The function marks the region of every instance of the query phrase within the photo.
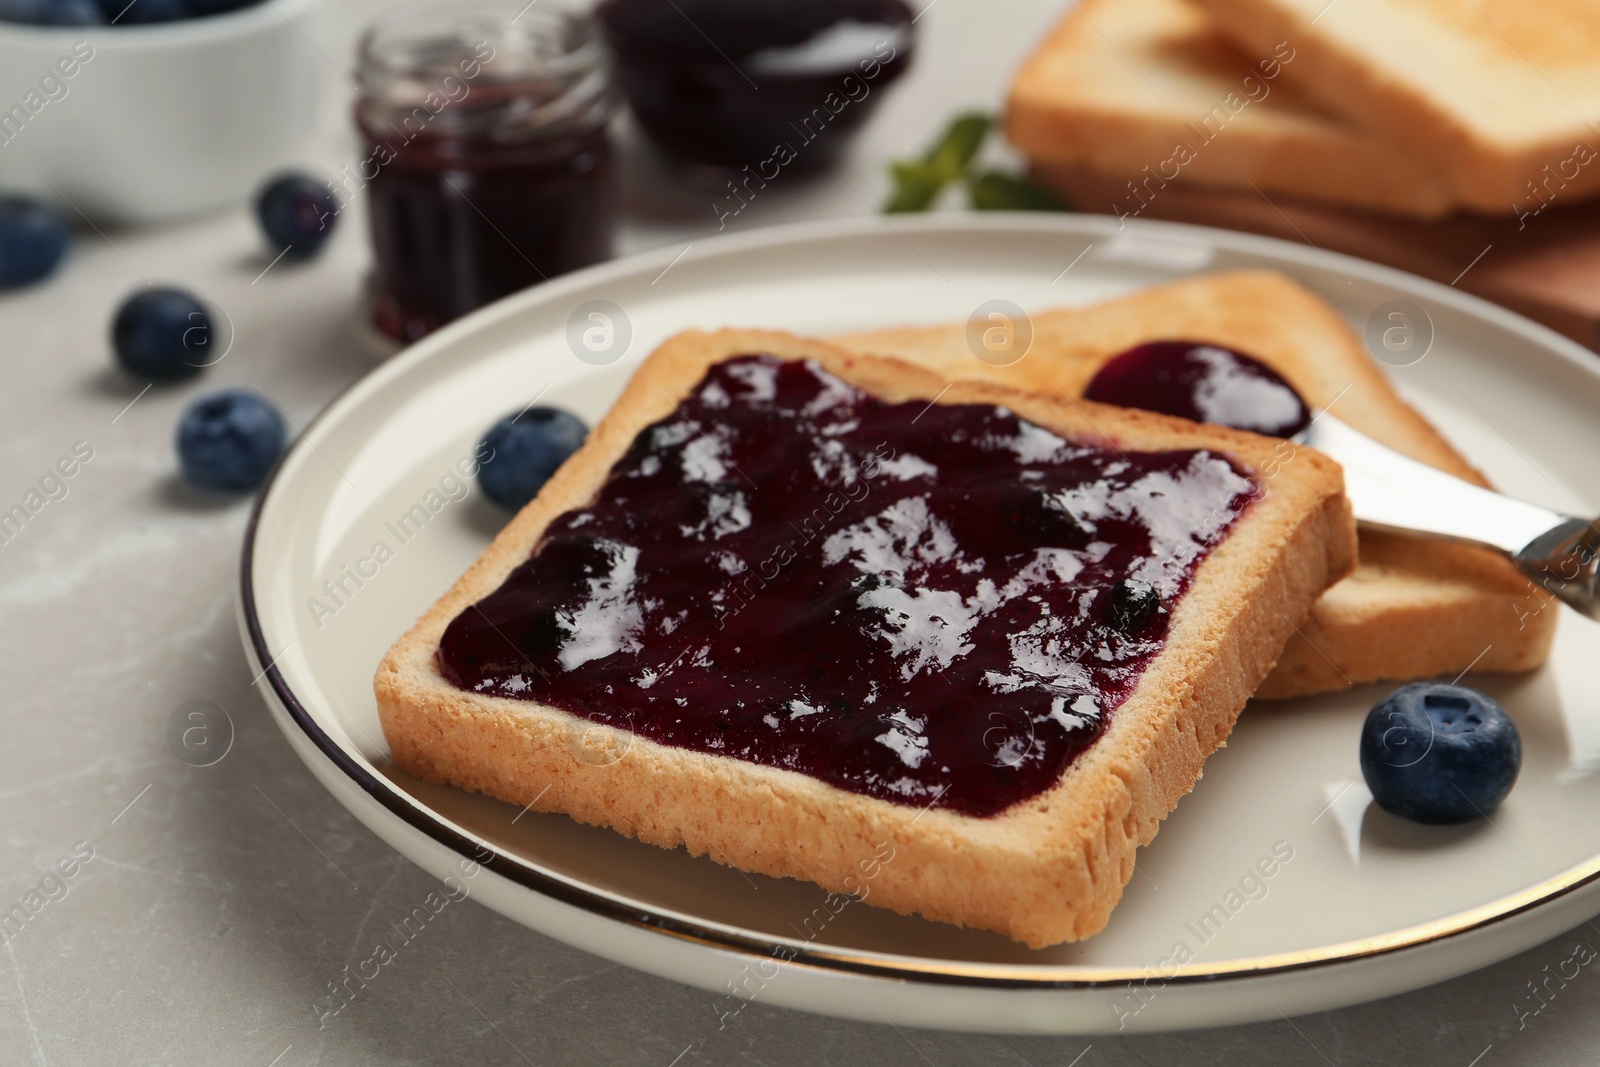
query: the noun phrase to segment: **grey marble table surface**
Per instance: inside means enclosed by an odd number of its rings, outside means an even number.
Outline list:
[[[268,392],[298,426],[374,362],[353,324],[367,253],[359,200],[326,255],[309,266],[270,268],[244,207],[158,228],[98,232],[85,226],[65,271],[47,284],[0,298],[0,507],[19,501],[59,459],[85,441],[93,457],[0,552],[0,908],[46,889],[46,903],[0,942],[0,1064],[114,1065],[639,1064],[1079,1064],[1578,1064],[1600,1060],[1600,980],[1579,977],[1518,1023],[1529,985],[1584,941],[1600,945],[1600,928],[1586,926],[1502,964],[1411,995],[1291,1021],[1157,1036],[1039,1039],[917,1031],[816,1017],[754,1003],[719,1030],[715,996],[588,955],[514,924],[476,903],[451,909],[326,1026],[316,1004],[387,919],[427,896],[434,881],[360,825],[318,785],[268,718],[241,650],[233,612],[246,503],[200,499],[177,480],[172,440],[177,412],[200,391],[243,384]],[[1047,0],[934,0],[919,22],[922,48],[914,71],[888,97],[840,170],[814,183],[772,183],[729,227],[870,213],[885,191],[884,161],[918,149],[961,107],[994,108],[1011,67],[1060,9]],[[113,307],[147,280],[188,285],[228,312],[235,348],[202,381],[145,392],[112,370],[106,334]],[[629,195],[621,251],[692,241],[718,230],[716,197],[674,190],[625,134]],[[348,128],[350,29],[379,4],[341,4],[342,31],[321,45],[332,67],[326,120],[298,162],[327,174],[357,157]],[[168,747],[167,726],[176,708],[195,699],[222,706],[236,729],[231,751],[211,767],[187,766]],[[88,855],[66,882],[45,881],[59,862]]]

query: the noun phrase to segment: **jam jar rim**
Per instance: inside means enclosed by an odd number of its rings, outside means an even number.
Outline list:
[[[458,23],[476,15],[504,15],[516,5],[509,0],[477,0],[459,7],[446,0],[406,0],[378,13],[364,26],[357,43],[357,79],[365,93],[365,81],[372,71],[379,71],[390,76],[405,75],[407,68],[388,59],[375,47],[381,35],[404,25],[416,15],[431,12],[449,14]],[[605,59],[605,44],[599,23],[590,15],[574,11],[531,10],[525,7],[505,24],[525,18],[550,30],[582,29],[583,35],[577,46],[541,61],[550,74],[565,74],[602,64]]]
[[[376,14],[367,22],[355,46],[357,90],[364,95],[370,91],[370,77],[403,77],[411,68],[385,55],[375,47],[381,35],[403,26],[416,14],[431,11],[451,14],[456,21],[465,21],[476,14],[507,14],[515,5],[507,0],[502,12],[500,0],[479,0],[454,8],[445,0],[406,0]],[[523,8],[522,13],[514,14],[510,22],[526,19],[551,33],[574,29],[582,30],[582,38],[575,47],[541,60],[541,72],[559,77],[606,65],[605,35],[594,16],[576,11],[536,11]]]
[[[382,35],[428,15],[442,18],[439,36],[445,35],[448,22],[461,23],[480,15],[491,15],[503,22],[502,29],[524,18],[546,35],[576,34],[576,44],[554,56],[539,58],[537,75],[484,79],[484,84],[506,86],[533,79],[567,80],[566,87],[538,109],[555,113],[539,124],[522,121],[523,135],[506,139],[506,146],[605,127],[621,105],[621,96],[601,26],[592,14],[574,10],[534,11],[525,6],[515,12],[516,0],[477,0],[457,8],[448,0],[407,0],[377,14],[361,32],[357,45],[355,114],[362,125],[388,111],[403,113],[414,100],[396,100],[390,90],[416,68],[376,47]],[[419,44],[428,38],[419,34]]]

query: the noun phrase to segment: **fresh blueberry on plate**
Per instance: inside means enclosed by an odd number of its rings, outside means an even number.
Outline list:
[[[14,288],[38,282],[53,273],[65,255],[71,240],[71,227],[65,215],[51,204],[29,197],[0,195],[0,289]]]
[[[210,362],[211,321],[208,311],[196,297],[184,290],[166,286],[140,290],[127,299],[119,309],[113,322],[112,339],[116,357],[125,368],[136,375],[159,380],[174,380],[193,376]]]
[[[99,25],[107,21],[95,0],[0,0],[0,22],[63,26]]]
[[[531,500],[561,464],[581,446],[588,431],[586,425],[575,416],[561,409],[540,406],[529,408],[501,419],[484,436],[478,453],[488,450],[488,458],[482,461],[479,479],[485,493],[497,505],[509,511],[517,511]]]
[[[1459,823],[1486,815],[1499,806],[1514,785],[1520,768],[1521,744],[1517,728],[1502,707],[1488,695],[1467,687],[1437,683],[1415,683],[1400,688],[1371,708],[1360,739],[1360,763],[1368,788],[1379,805],[1395,815],[1418,822],[1437,824]]]
[[[277,410],[258,393],[233,389],[200,398],[187,408],[180,419],[177,435],[177,448],[183,475],[195,488],[214,493],[234,493],[252,490],[260,485],[285,450],[287,437],[284,422]]]
[[[337,216],[338,206],[327,184],[302,174],[290,173],[278,176],[265,185],[258,196],[256,206],[257,218],[274,252],[286,250],[290,258],[307,258],[318,252],[331,233]]]

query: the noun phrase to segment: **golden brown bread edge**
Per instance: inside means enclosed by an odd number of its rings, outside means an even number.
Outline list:
[[[1279,193],[1427,219],[1444,217],[1457,205],[1451,186],[1421,160],[1346,121],[1320,115],[1273,81],[1296,57],[1276,40],[1265,51],[1245,53],[1233,45],[1202,9],[1185,0],[1145,0],[1137,13],[1141,26],[1133,37],[1118,29],[1136,15],[1132,0],[1084,0],[1067,13],[1022,63],[1008,90],[1003,123],[1007,138],[1036,168],[1079,167],[1129,182],[1109,206],[1110,213],[1139,215],[1145,197],[1156,196],[1170,182]],[[1109,91],[1091,61],[1110,54],[1134,83],[1146,80],[1145,66],[1164,70],[1165,109]],[[1255,122],[1268,113],[1279,122]]]
[[[1174,610],[1168,643],[1099,739],[1070,767],[1056,787],[989,819],[899,805],[845,791],[801,774],[667,746],[541,705],[459,691],[440,676],[433,657],[443,630],[456,615],[498,586],[558,514],[589,502],[640,429],[665,416],[719,358],[750,351],[811,360],[885,400],[1002,404],[1056,432],[1096,436],[1095,424],[1137,448],[1215,447],[1258,469],[1276,461],[1273,440],[1154,415],[1014,392],[990,383],[947,384],[925,369],[775,332],[680,333],[649,357],[579,451],[454,585],[388,652],[374,680],[381,721],[397,765],[412,775],[608,827],[653,845],[676,847],[747,871],[805,879],[900,912],[995,931],[1035,947],[1087,937],[1102,928],[1133,871],[1135,849],[1153,839],[1159,823],[1198,779],[1204,758],[1223,743],[1243,706],[1316,596],[1353,565],[1354,531],[1337,464],[1307,450],[1283,468],[1198,569],[1193,584]]]
[[[1417,87],[1398,81],[1355,49],[1323,32],[1300,12],[1268,0],[1195,0],[1241,48],[1256,50],[1287,40],[1297,53],[1296,61],[1285,69],[1286,80],[1322,106],[1366,128],[1447,176],[1456,196],[1467,209],[1487,215],[1518,215],[1544,202],[1533,186],[1539,182],[1548,194],[1551,171],[1579,160],[1571,175],[1557,176],[1560,197],[1571,201],[1600,193],[1600,169],[1581,165],[1593,158],[1590,124],[1579,125],[1534,143],[1513,146],[1498,144],[1465,123],[1460,115],[1433,101]],[[1483,17],[1482,31],[1500,33],[1480,10],[1471,17]]]
[[[1327,407],[1351,425],[1422,462],[1483,486],[1489,483],[1420,413],[1406,403],[1339,314],[1309,290],[1276,271],[1242,270],[1197,276],[1086,307],[1034,313],[1032,346],[1019,362],[1000,368],[978,360],[968,348],[965,324],[869,331],[833,338],[854,351],[911,360],[948,380],[981,379],[1062,398],[1078,398],[1106,359],[1137,344],[1158,339],[1187,339],[1224,345],[1257,357],[1283,375],[1315,409]],[[1546,593],[1527,582],[1508,561],[1486,550],[1362,531],[1358,570],[1325,593],[1299,627],[1256,697],[1278,699],[1342,690],[1356,684],[1426,678],[1466,671],[1521,672],[1541,666],[1549,654],[1560,610]]]

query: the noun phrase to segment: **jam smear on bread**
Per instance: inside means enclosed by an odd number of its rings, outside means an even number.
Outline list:
[[[887,801],[987,817],[1047,790],[1098,736],[1166,642],[1171,615],[1202,561],[1259,493],[1256,477],[1227,456],[1210,450],[1124,451],[1111,441],[1061,437],[994,405],[885,402],[806,361],[745,354],[717,363],[670,415],[640,432],[591,503],[554,519],[531,556],[495,591],[451,621],[436,658],[445,679],[462,690],[542,703],[661,743],[800,772],[840,788]]]
[[[1090,382],[1083,395],[1094,401],[1156,412],[1278,437],[1291,438],[1309,426],[1311,413],[1297,391],[1267,364],[1230,348],[1202,342],[1162,340],[1140,344],[1108,360]]]

